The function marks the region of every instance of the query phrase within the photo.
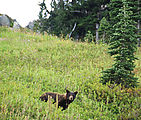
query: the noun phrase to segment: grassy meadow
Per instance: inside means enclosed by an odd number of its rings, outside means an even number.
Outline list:
[[[42,35],[31,32],[25,31],[16,31],[1,27],[0,30],[0,120],[68,120],[141,120],[141,52],[141,48],[138,48],[137,52],[135,53],[138,58],[134,72],[139,82],[139,87],[132,89],[122,88],[120,85],[110,89],[109,85],[103,85],[99,82],[102,75],[101,71],[110,67],[113,63],[113,59],[107,54],[107,50],[108,46],[104,44],[84,43],[79,42],[75,42],[61,38],[56,37],[48,34]],[[52,92],[65,93],[65,87],[71,91],[78,91],[78,94],[74,102],[69,105],[68,109],[61,111],[61,108],[57,109],[55,104],[46,103],[39,100],[39,98],[43,93],[48,92]]]

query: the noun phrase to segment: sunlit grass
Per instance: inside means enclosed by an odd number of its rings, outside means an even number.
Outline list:
[[[119,86],[112,90],[112,89],[99,83],[101,75],[101,71],[111,66],[114,60],[107,54],[107,45],[101,44],[95,45],[93,42],[92,44],[84,43],[73,42],[70,40],[66,40],[48,34],[42,35],[31,32],[22,31],[15,31],[5,28],[0,28],[0,99],[0,119],[40,119],[53,120],[51,119],[70,120],[86,120],[101,119],[108,120],[126,118],[138,118],[140,113],[139,110],[141,75],[141,64],[140,60],[141,56],[141,51],[140,47],[135,55],[140,59],[136,61],[136,67],[134,71],[136,75],[139,79],[139,87],[135,90],[126,90],[120,91]],[[78,90],[79,93],[75,101],[70,105],[68,109],[63,112],[59,109],[58,111],[54,105],[40,101],[39,98],[42,94],[49,91],[53,92],[64,93],[66,87],[72,91]],[[134,106],[130,105],[133,104]]]

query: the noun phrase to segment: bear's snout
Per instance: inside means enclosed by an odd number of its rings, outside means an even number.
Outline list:
[[[69,100],[72,101],[73,100],[73,96],[71,96],[73,95],[69,96]]]

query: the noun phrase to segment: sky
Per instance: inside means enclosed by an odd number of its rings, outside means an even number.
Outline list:
[[[38,17],[40,10],[40,6],[38,4],[42,2],[44,0],[0,0],[0,14],[6,14],[13,19],[16,19],[19,24],[23,27],[27,26],[29,22],[33,21],[34,20],[38,19]],[[48,7],[50,10],[50,4],[51,0],[46,0],[47,9]]]

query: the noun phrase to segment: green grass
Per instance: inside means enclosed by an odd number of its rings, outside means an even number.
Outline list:
[[[132,89],[122,89],[119,85],[112,89],[99,83],[101,75],[102,70],[104,70],[112,65],[113,59],[107,54],[107,50],[108,46],[103,44],[96,45],[94,44],[82,43],[74,42],[53,36],[49,35],[41,35],[30,32],[22,31],[14,31],[7,28],[0,28],[0,120],[19,119],[23,119],[30,120],[34,119],[41,120],[105,120],[130,119],[136,120],[140,119],[140,118],[141,110],[140,112],[141,80],[141,48],[139,48],[135,55],[140,59],[136,61],[136,67],[134,72],[138,78],[139,84],[138,88]],[[38,99],[44,93],[49,91],[52,92],[64,93],[66,86],[69,90],[74,91],[78,90],[79,93],[76,98],[74,102],[70,104],[68,109],[62,112],[61,109],[56,109],[56,106],[53,104],[43,102]]]

